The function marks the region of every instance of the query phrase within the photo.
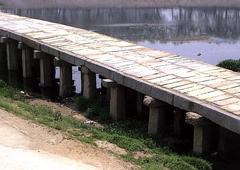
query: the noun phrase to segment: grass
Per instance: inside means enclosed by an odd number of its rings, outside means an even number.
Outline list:
[[[98,101],[100,100],[94,99],[96,100],[91,100],[91,101],[83,97],[78,97],[76,100],[76,105],[79,111],[80,111],[84,112],[85,116],[91,119],[98,119],[96,120],[103,122],[101,123],[108,122],[109,120],[109,115],[108,108],[106,107],[102,107],[102,106]]]
[[[225,68],[236,72],[240,72],[240,60],[227,59],[229,60],[225,60],[219,63],[217,66]]]
[[[211,164],[207,161],[199,157],[187,155],[178,155],[167,148],[159,145],[155,140],[144,134],[142,129],[138,130],[142,123],[137,124],[133,124],[131,120],[125,122],[113,123],[108,119],[108,113],[106,108],[102,107],[98,103],[89,101],[80,97],[77,101],[77,104],[82,111],[86,110],[85,114],[88,116],[102,121],[104,128],[99,128],[85,124],[74,118],[69,116],[65,116],[58,112],[55,112],[51,109],[45,106],[32,105],[20,94],[18,90],[8,86],[5,82],[0,81],[0,107],[21,117],[32,120],[32,121],[61,131],[65,133],[71,138],[73,138],[83,142],[95,145],[95,140],[104,140],[112,143],[126,150],[128,154],[121,157],[125,160],[132,162],[140,166],[144,169],[155,170],[163,170],[167,169],[178,170],[211,170]],[[154,156],[147,158],[148,157],[137,159],[133,158],[136,151],[144,151]],[[104,113],[104,117],[100,115]]]

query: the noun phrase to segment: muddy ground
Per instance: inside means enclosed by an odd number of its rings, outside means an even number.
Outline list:
[[[121,160],[107,151],[91,145],[81,143],[68,138],[59,131],[51,129],[35,124],[28,120],[24,120],[12,114],[0,109],[0,169],[9,170],[13,170],[17,169],[21,170],[34,169],[63,169],[76,170],[80,169],[87,170],[104,169],[102,170],[115,169],[115,170],[136,169],[132,165]]]
[[[192,7],[190,6],[199,7],[216,7],[214,6],[223,7],[240,7],[240,0],[42,0],[38,1],[34,0],[0,0],[0,4],[2,4],[6,6],[7,7],[30,8],[43,8],[50,7],[48,8],[59,7],[71,7],[75,8],[84,7],[168,7],[187,6]]]

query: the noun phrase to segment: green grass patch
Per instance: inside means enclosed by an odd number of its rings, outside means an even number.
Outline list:
[[[217,66],[231,70],[236,72],[240,72],[240,60],[227,59],[229,60],[225,60],[219,63]]]
[[[8,86],[4,81],[0,80],[0,94],[1,96],[13,99],[15,99],[17,95],[16,96],[17,92],[16,89],[13,88]]]
[[[96,99],[94,100],[89,100],[81,96],[76,99],[76,105],[79,111],[83,111],[86,117],[90,118],[91,119],[97,119],[98,121],[105,122],[109,120],[109,112],[107,107],[103,107],[98,101],[100,101]]]
[[[173,154],[160,154],[160,153],[158,154],[152,158],[146,158],[141,160],[140,163],[145,169],[154,169],[159,170],[162,168],[157,166],[160,164],[169,169],[180,170],[186,169],[187,170],[211,170],[212,168],[210,164],[206,161],[202,159],[194,157],[186,156],[181,156]]]
[[[90,105],[90,101],[83,97],[79,97],[76,99],[76,103],[78,110],[83,111],[87,110]]]
[[[140,123],[134,123],[130,120],[122,122],[114,123],[109,120],[108,109],[100,105],[99,103],[81,98],[77,100],[77,104],[82,111],[88,116],[95,119],[103,121],[103,128],[98,128],[94,126],[85,124],[74,118],[69,116],[65,116],[58,112],[55,112],[51,109],[45,106],[31,105],[21,95],[17,90],[7,86],[4,82],[0,82],[0,92],[5,92],[0,94],[0,107],[6,110],[24,118],[29,119],[35,122],[61,131],[65,133],[70,137],[86,143],[93,144],[97,140],[102,140],[110,142],[120,147],[125,149],[129,154],[122,156],[124,160],[133,162],[145,169],[155,170],[159,169],[163,170],[167,169],[178,170],[211,170],[211,164],[203,159],[195,156],[181,156],[169,150],[168,148],[160,146],[155,140],[148,136],[144,131],[145,128],[138,128],[143,125]],[[143,151],[154,155],[150,158],[145,158],[135,159],[133,155],[137,151]],[[103,118],[100,114],[104,114]]]

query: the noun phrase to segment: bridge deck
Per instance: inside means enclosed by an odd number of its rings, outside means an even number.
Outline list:
[[[240,134],[240,74],[202,62],[193,60],[166,52],[149,49],[135,44],[81,29],[54,23],[23,17],[2,13],[0,13],[0,35],[9,37],[22,42],[33,48],[41,50],[52,55],[57,56],[61,59],[78,66],[84,65],[93,71],[113,80],[122,85],[158,99],[180,108],[198,113],[212,121],[237,133]]]

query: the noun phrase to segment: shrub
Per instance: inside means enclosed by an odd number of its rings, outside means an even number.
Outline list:
[[[89,107],[91,108],[87,108],[87,110],[85,112],[86,117],[90,118],[91,119],[92,119],[98,116],[99,112],[99,111],[97,107]]]
[[[240,60],[227,59],[229,60],[225,60],[219,63],[217,66],[231,70],[236,72],[240,72]]]
[[[7,83],[1,80],[0,81],[0,88],[7,87]]]
[[[109,120],[109,112],[107,107],[100,104],[98,100],[95,100],[87,99],[81,96],[77,98],[76,103],[78,110],[85,112],[85,116],[89,118],[90,119],[94,119],[100,121],[105,121]]]
[[[17,93],[15,89],[7,85],[4,81],[0,80],[0,95],[4,97],[12,98],[12,99],[16,98],[17,95],[15,94]]]
[[[82,97],[78,97],[76,100],[76,102],[77,108],[81,111],[86,111],[88,108],[90,104],[90,100],[86,99],[87,98],[80,96]]]

